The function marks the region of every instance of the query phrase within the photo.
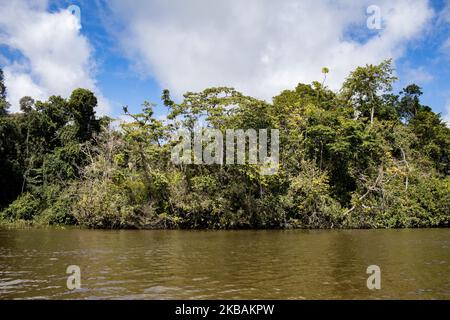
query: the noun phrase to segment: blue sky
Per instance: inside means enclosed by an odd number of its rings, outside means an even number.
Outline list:
[[[138,111],[143,101],[159,102],[162,89],[169,88],[178,100],[187,90],[200,90],[208,86],[227,85],[254,96],[269,100],[283,89],[295,87],[296,83],[321,79],[321,67],[326,66],[331,70],[326,84],[336,90],[350,70],[365,63],[377,63],[386,58],[393,58],[399,79],[395,89],[399,90],[409,83],[415,82],[424,89],[423,101],[448,118],[450,103],[450,1],[326,1],[280,1],[260,0],[215,2],[198,0],[148,1],[91,0],[69,1],[12,1],[0,0],[3,13],[0,18],[0,66],[4,69],[13,111],[21,94],[29,94],[38,99],[45,99],[51,94],[67,95],[76,87],[82,86],[95,90],[100,102],[99,112],[120,118],[123,105],[128,105],[132,111]],[[370,15],[365,11],[370,4],[380,7],[381,29],[369,30],[366,23]],[[65,10],[71,5],[77,5],[81,11],[81,21]],[[157,107],[156,114],[162,117],[165,113],[164,107]]]

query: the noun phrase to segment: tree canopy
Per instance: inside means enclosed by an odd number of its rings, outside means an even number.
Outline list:
[[[21,98],[21,113],[9,113],[2,73],[0,79],[0,184],[0,221],[49,224],[75,224],[96,228],[375,228],[448,226],[450,214],[450,130],[440,116],[421,103],[422,88],[412,83],[396,95],[391,91],[396,80],[390,59],[379,64],[359,67],[350,74],[339,91],[332,91],[325,85],[326,75],[333,71],[323,67],[323,80],[285,90],[268,102],[248,96],[228,87],[209,88],[199,92],[187,92],[180,103],[172,100],[169,90],[163,90],[161,101],[167,109],[167,120],[160,120],[153,115],[154,103],[144,102],[141,113],[132,114],[126,106],[123,111],[130,119],[117,130],[110,127],[110,119],[96,117],[97,98],[90,90],[76,89],[68,99],[53,95],[46,101],[35,101],[29,97]],[[262,175],[255,164],[225,165],[176,164],[171,161],[172,135],[182,128],[192,133],[198,123],[224,132],[228,129],[280,129],[280,161],[278,171],[272,175]]]

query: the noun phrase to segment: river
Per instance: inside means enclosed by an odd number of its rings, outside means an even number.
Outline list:
[[[0,230],[0,299],[450,299],[450,229],[384,230],[334,230],[248,231],[109,231],[74,229],[28,229],[24,230]],[[379,265],[381,273],[381,289],[369,290],[366,284],[367,279],[366,268],[371,265]],[[69,276],[66,272],[69,265],[80,266],[81,289],[69,290],[66,283]]]

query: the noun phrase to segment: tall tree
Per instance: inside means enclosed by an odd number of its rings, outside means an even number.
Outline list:
[[[410,84],[399,93],[403,96],[402,97],[398,106],[397,111],[400,117],[405,120],[408,121],[417,114],[422,107],[420,103],[420,97],[422,94],[421,88],[415,84]]]
[[[25,96],[20,99],[19,103],[21,111],[22,111],[26,113],[30,112],[33,108],[35,102],[34,99],[29,96]]]
[[[71,112],[76,125],[77,125],[77,136],[80,142],[89,140],[95,132],[99,132],[100,128],[99,120],[96,119],[95,115],[96,113],[94,109],[97,107],[97,99],[93,93],[86,89],[82,89],[80,88],[73,91],[69,100],[69,108]]]
[[[4,82],[4,74],[2,69],[0,67],[0,116],[4,115],[6,114],[9,107],[10,106],[6,98],[6,92],[7,94],[6,86]]]
[[[386,60],[378,65],[369,64],[364,67],[359,67],[355,69],[345,81],[343,85],[343,92],[346,99],[351,102],[357,112],[361,113],[362,116],[370,118],[370,122],[373,123],[376,111],[383,105],[382,94],[387,93],[391,91],[393,82],[397,79],[393,74],[394,69],[393,69],[391,60]]]

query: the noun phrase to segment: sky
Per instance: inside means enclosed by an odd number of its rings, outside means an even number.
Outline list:
[[[450,0],[343,0],[339,1],[323,0],[188,0],[82,0],[76,1],[54,0],[0,0],[0,66],[4,71],[11,111],[17,111],[19,98],[26,95],[43,101],[51,95],[69,96],[74,89],[82,87],[92,90],[99,99],[98,114],[122,118],[122,106],[127,105],[132,112],[138,112],[144,100],[157,103],[156,116],[163,118],[167,111],[160,103],[161,90],[168,88],[177,102],[186,91],[199,91],[211,86],[230,86],[246,94],[269,101],[284,89],[293,89],[299,83],[310,83],[315,80],[322,80],[321,68],[326,67],[330,70],[325,84],[337,91],[345,78],[355,67],[367,64],[377,64],[392,57],[399,80],[394,87],[397,92],[410,83],[415,83],[423,88],[422,101],[450,122]]]

